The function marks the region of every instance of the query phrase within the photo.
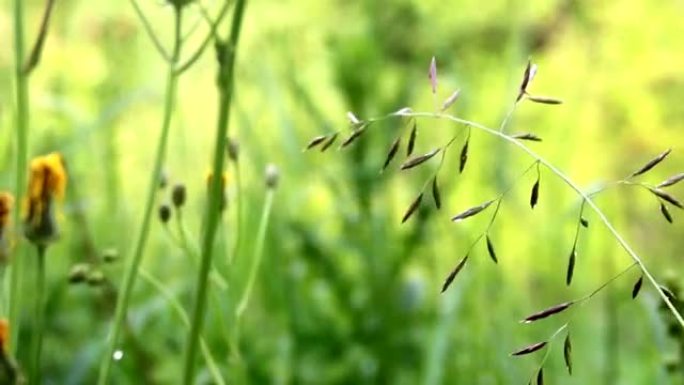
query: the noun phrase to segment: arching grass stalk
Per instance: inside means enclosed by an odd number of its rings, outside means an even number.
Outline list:
[[[246,310],[259,268],[263,254],[264,245],[274,198],[275,188],[268,187],[263,207],[256,238],[256,244],[252,258],[247,282],[236,310],[236,324],[235,326],[236,334],[239,338],[239,324],[242,316]],[[236,338],[236,345],[240,339]]]
[[[684,328],[684,319],[672,302],[660,288],[659,284],[643,262],[642,258],[638,255],[611,223],[603,212],[592,199],[590,194],[587,194],[565,174],[544,158],[539,155],[528,147],[521,141],[498,130],[495,130],[475,122],[459,118],[452,115],[441,113],[432,113],[412,112],[405,110],[400,111],[372,121],[383,120],[395,116],[400,116],[418,118],[427,118],[447,120],[469,126],[506,141],[516,146],[551,172],[564,182],[568,186],[593,210],[618,243],[637,265],[647,279],[656,290],[662,299],[674,316],[679,324]]]
[[[174,108],[177,90],[178,78],[176,71],[176,64],[180,57],[182,41],[181,35],[182,31],[182,9],[179,5],[174,8],[175,22],[175,30],[174,47],[168,65],[168,72],[166,84],[165,99],[162,127],[158,141],[153,169],[149,182],[146,201],[143,214],[143,218],[132,258],[129,259],[124,276],[120,294],[117,299],[116,309],[112,326],[107,342],[99,373],[98,384],[103,385],[108,382],[113,356],[121,333],[125,325],[125,318],[138,270],[140,266],[148,237],[156,193],[166,152],[171,120]]]
[[[45,304],[45,281],[46,277],[45,260],[46,245],[37,245],[37,267],[36,271],[35,284],[36,295],[34,320],[35,324],[35,328],[31,336],[31,368],[29,380],[30,384],[41,384],[41,360],[42,344],[45,324],[44,320]]]
[[[139,271],[140,276],[159,292],[169,303],[185,326],[190,330],[190,319],[182,305],[175,297],[165,286],[165,285],[147,271],[141,267]],[[202,352],[210,373],[214,381],[218,385],[225,385],[226,383],[215,360],[212,355],[210,350],[205,340],[200,337],[200,345]]]
[[[205,217],[206,223],[201,246],[201,260],[190,333],[187,343],[186,358],[183,383],[189,385],[193,384],[198,343],[206,310],[208,278],[212,260],[214,241],[221,214],[220,206],[223,198],[223,188],[220,176],[223,172],[226,157],[225,152],[233,91],[234,71],[235,60],[246,0],[237,0],[233,15],[229,40],[226,42],[216,41],[219,66],[218,74],[219,108],[212,170],[215,177],[211,179],[207,212]]]

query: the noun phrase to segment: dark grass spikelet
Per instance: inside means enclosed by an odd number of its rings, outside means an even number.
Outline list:
[[[571,300],[570,302],[566,302],[543,310],[533,314],[527,317],[523,320],[521,322],[526,324],[531,323],[535,321],[543,319],[562,312],[566,310],[575,303]]]
[[[676,295],[668,288],[662,285],[659,285],[659,289],[663,292],[671,302],[675,302],[677,299]]]
[[[401,166],[401,170],[405,170],[413,168],[422,164],[430,159],[442,150],[438,148],[431,151],[429,153],[411,158],[404,162]]]
[[[460,271],[462,270],[466,263],[468,259],[469,255],[466,255],[450,273],[445,280],[441,290],[441,293],[443,293],[447,290],[454,280]]]
[[[328,136],[326,135],[321,135],[323,136],[318,136],[312,139],[311,140],[306,147],[306,151],[307,150],[311,149],[317,146],[327,139],[328,139]]]
[[[516,102],[520,101],[526,93],[528,91],[526,91],[532,76],[533,76],[532,65],[531,61],[528,60],[528,61],[523,77],[522,82],[520,86],[518,97],[517,96]]]
[[[580,219],[580,223],[584,228],[588,228],[589,226],[589,221],[586,219],[582,217]]]
[[[543,368],[539,368],[536,379],[536,384],[539,385],[543,385],[544,383]]]
[[[450,219],[454,222],[457,222],[478,214],[490,206],[495,200],[490,200],[478,206],[470,208],[463,212],[454,216]]]
[[[437,210],[441,209],[441,195],[439,189],[437,178],[437,176],[436,175],[433,179],[432,184],[432,194],[435,206]]]
[[[462,173],[466,165],[468,159],[469,139],[469,137],[464,144],[461,150],[460,154],[459,173]]]
[[[664,152],[660,154],[656,157],[652,159],[639,169],[630,175],[630,177],[635,177],[643,174],[647,172],[660,163],[670,154],[671,150],[672,149],[669,149]]]
[[[652,188],[648,190],[650,191],[659,198],[681,209],[684,209],[684,205],[680,202],[674,197],[666,192],[658,189],[657,189]]]
[[[643,281],[643,275],[639,277],[639,278],[635,283],[634,285],[631,293],[632,299],[635,299],[638,295],[639,294],[642,287]]]
[[[417,137],[417,129],[418,131],[417,123],[414,119],[411,131],[409,136],[409,140],[407,146],[407,151],[406,155],[407,157],[411,156],[414,150]]]
[[[576,257],[576,249],[574,246],[570,254],[567,268],[566,279],[566,284],[568,287],[571,283],[573,278],[575,265]]]
[[[521,133],[512,135],[511,134],[511,138],[522,140],[532,141],[541,142],[542,140],[541,138],[534,134],[530,133]]]
[[[401,141],[401,137],[397,137],[390,147],[385,162],[384,162],[382,170],[384,171],[389,165],[392,161],[397,153],[400,146]]]
[[[572,346],[570,337],[570,333],[568,332],[564,341],[563,352],[565,365],[567,369],[569,375],[572,375],[573,368],[572,361]]]
[[[550,97],[542,96],[536,96],[528,95],[527,98],[529,100],[536,103],[550,105],[559,105],[563,103],[562,100]]]
[[[340,148],[344,148],[348,146],[358,139],[366,130],[365,127],[367,126],[360,126],[360,127],[354,130],[347,139],[344,140],[340,147]]]
[[[660,209],[661,213],[664,217],[669,223],[673,223],[673,219],[668,209],[665,205],[666,204],[661,203],[660,205]]]
[[[335,132],[323,143],[320,149],[321,152],[325,152],[328,148],[332,146],[336,140],[338,138],[339,134],[338,132]]]
[[[520,356],[530,354],[535,352],[543,348],[547,345],[547,341],[541,341],[543,342],[538,342],[511,353],[511,356]]]
[[[538,177],[531,191],[530,200],[530,205],[532,209],[534,209],[538,202],[539,195],[540,179],[539,177]]]
[[[498,260],[493,243],[489,235],[490,234],[487,234],[486,239],[486,244],[488,253],[490,257],[494,262],[498,264]]]
[[[403,216],[401,222],[402,224],[406,222],[416,211],[419,207],[422,200],[423,194],[424,193],[420,193],[410,205]]]
[[[659,189],[672,186],[680,182],[680,181],[684,180],[684,173],[680,173],[680,174],[675,175],[660,183],[655,187]]]

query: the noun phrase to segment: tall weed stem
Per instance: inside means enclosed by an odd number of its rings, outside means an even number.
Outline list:
[[[183,384],[192,385],[194,378],[198,343],[206,311],[208,279],[212,260],[214,241],[221,214],[220,208],[223,197],[222,182],[219,176],[223,174],[225,159],[225,152],[230,115],[230,108],[233,94],[234,68],[237,47],[245,8],[247,0],[238,0],[235,5],[231,27],[229,42],[217,42],[217,52],[219,60],[218,82],[219,96],[219,108],[213,160],[213,176],[210,186],[209,201],[207,207],[205,231],[203,235],[201,247],[201,259],[190,332],[187,343],[186,358]]]

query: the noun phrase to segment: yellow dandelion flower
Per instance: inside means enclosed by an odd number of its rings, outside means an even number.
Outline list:
[[[65,193],[67,181],[67,173],[62,155],[57,152],[35,158],[30,162],[29,183],[25,205],[25,235],[31,242],[42,244],[49,242],[57,236],[57,227],[54,210],[55,202],[63,200]]]

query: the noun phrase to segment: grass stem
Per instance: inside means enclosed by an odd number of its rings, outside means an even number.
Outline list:
[[[16,163],[15,198],[20,199],[24,196],[28,151],[29,123],[29,105],[28,74],[23,71],[23,65],[25,53],[24,28],[24,12],[25,0],[14,0],[14,48],[16,95],[16,132],[17,136],[16,151]],[[20,312],[22,299],[21,290],[21,284],[23,276],[23,270],[22,265],[25,258],[21,258],[23,251],[22,242],[18,242],[15,254],[15,260],[10,269],[8,309],[11,328],[11,346],[15,353],[18,345],[17,340],[20,330]],[[13,215],[13,223],[19,225],[21,218],[20,205],[16,205]]]

